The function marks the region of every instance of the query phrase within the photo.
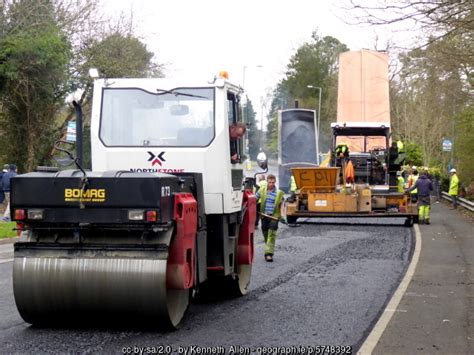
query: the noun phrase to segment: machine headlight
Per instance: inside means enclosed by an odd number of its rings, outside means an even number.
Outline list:
[[[27,218],[30,220],[42,220],[43,218],[44,211],[41,209],[32,209],[27,211]]]
[[[143,221],[144,219],[144,210],[129,210],[128,213],[128,219],[132,221]]]

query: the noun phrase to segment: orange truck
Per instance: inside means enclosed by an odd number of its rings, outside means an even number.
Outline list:
[[[340,55],[339,70],[338,103],[337,121],[331,124],[331,143],[329,163],[325,166],[291,167],[297,187],[296,192],[289,197],[287,204],[287,222],[294,223],[301,217],[391,217],[405,218],[405,225],[410,226],[418,221],[417,207],[410,202],[405,194],[397,191],[396,173],[400,168],[403,153],[391,145],[388,69],[388,57],[385,53],[364,50],[352,52],[346,52]]]

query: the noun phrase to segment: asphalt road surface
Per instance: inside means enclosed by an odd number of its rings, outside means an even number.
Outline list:
[[[311,220],[295,228],[280,225],[274,263],[265,262],[263,256],[263,243],[261,233],[257,232],[256,255],[250,291],[245,297],[231,300],[191,304],[181,330],[167,333],[133,328],[111,329],[97,328],[92,319],[89,327],[78,329],[44,329],[32,327],[23,321],[17,312],[12,292],[12,262],[7,260],[11,255],[11,245],[0,245],[0,253],[6,262],[0,261],[0,348],[2,353],[104,353],[161,353],[171,350],[188,354],[207,353],[211,350],[230,352],[240,346],[239,350],[249,353],[266,353],[270,350],[282,351],[296,349],[317,353],[316,345],[328,345],[352,347],[354,353],[359,348],[404,274],[409,260],[412,247],[412,229],[401,226],[404,220],[368,219],[359,221],[368,224],[327,224],[328,220]]]

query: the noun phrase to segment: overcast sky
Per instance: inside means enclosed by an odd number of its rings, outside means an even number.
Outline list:
[[[352,50],[358,50],[363,48],[374,49],[376,33],[383,42],[392,35],[375,28],[347,25],[341,20],[349,15],[339,6],[344,0],[241,0],[234,1],[214,0],[102,0],[103,7],[107,15],[113,16],[122,11],[126,14],[133,12],[136,32],[147,45],[148,49],[156,54],[157,61],[166,65],[165,76],[183,76],[208,80],[221,70],[228,70],[231,80],[242,85],[245,70],[245,87],[260,119],[261,98],[266,96],[266,92],[271,92],[283,75],[290,58],[299,46],[310,40],[312,33],[316,28],[321,36],[331,35],[344,43]]]

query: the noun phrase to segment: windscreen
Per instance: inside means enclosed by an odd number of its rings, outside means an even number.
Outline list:
[[[107,88],[103,90],[100,131],[99,136],[105,146],[195,146],[199,147],[209,145],[214,137],[214,88],[178,88],[171,90],[156,89],[153,93],[137,88]]]
[[[358,136],[338,136],[336,142],[336,146],[340,144],[345,144],[349,147],[349,152],[369,152],[373,150],[382,150],[387,149],[386,142],[386,138],[381,136],[368,136],[364,137]]]

